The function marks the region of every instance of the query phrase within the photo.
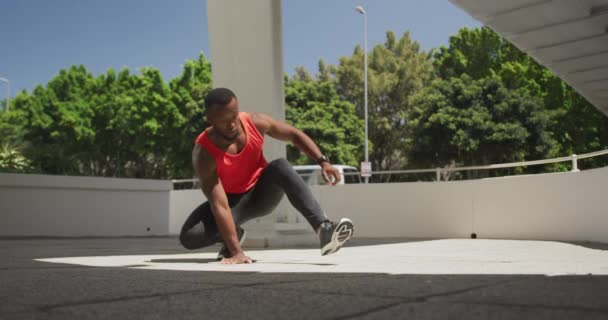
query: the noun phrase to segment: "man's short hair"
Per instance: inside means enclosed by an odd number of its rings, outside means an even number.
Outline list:
[[[215,88],[208,93],[205,98],[205,107],[208,111],[212,106],[224,106],[228,104],[234,98],[236,98],[236,95],[230,89],[226,88]]]

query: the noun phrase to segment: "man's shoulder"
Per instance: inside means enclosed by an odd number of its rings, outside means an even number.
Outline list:
[[[215,165],[215,159],[211,153],[205,148],[199,144],[195,144],[195,145],[192,152],[192,158],[194,163],[201,163],[207,165]]]
[[[251,120],[255,122],[256,121],[261,121],[263,118],[263,114],[258,112],[244,112]]]
[[[273,119],[269,116],[263,113],[257,112],[248,112],[247,114],[253,123],[260,132],[265,132],[269,125],[269,121]]]

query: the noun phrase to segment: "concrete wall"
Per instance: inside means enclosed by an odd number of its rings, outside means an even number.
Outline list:
[[[608,242],[608,167],[576,172],[490,179],[480,180],[474,190],[473,222],[475,231],[480,237],[489,238],[531,239],[583,240]]]
[[[587,171],[497,178],[467,181],[355,185],[346,185],[338,187],[314,186],[311,190],[330,218],[349,217],[355,222],[357,237],[449,238],[467,238],[474,232],[481,238],[489,238],[608,241],[608,204],[605,195],[608,189],[608,168]],[[282,237],[269,242],[288,243],[281,238],[291,238],[300,244],[308,238],[310,243],[316,241],[308,223],[289,205],[287,211],[277,214],[274,237]],[[195,200],[187,200],[191,191],[173,191],[172,196],[193,208]],[[197,200],[201,198],[198,191],[191,195]],[[256,228],[254,222],[245,228]],[[177,217],[180,213],[171,213],[172,217]]]
[[[0,236],[129,236],[168,235],[169,190],[173,187],[170,181],[78,177],[36,175],[0,174]]]
[[[194,209],[201,204],[206,201],[206,198],[200,189],[195,189],[193,190],[176,190],[170,192],[169,230],[169,234],[174,235],[179,235],[182,225]]]
[[[312,191],[330,218],[345,216],[355,221],[357,237],[464,238],[474,232],[481,238],[568,240],[608,242],[608,168],[576,172],[496,178],[470,181],[356,185],[346,185],[338,187],[315,186]],[[200,190],[170,190],[171,182],[162,181],[53,176],[0,174],[0,236],[133,236],[178,234],[185,219],[195,207],[206,200]],[[288,212],[273,215],[272,229],[268,230],[268,221],[260,218],[245,225],[250,237],[271,245],[275,243],[289,244],[316,241],[310,228],[294,209],[289,206]]]
[[[482,238],[565,240],[608,242],[608,167],[588,171],[522,176],[515,176],[468,181],[390,184],[348,185],[338,188],[319,187],[322,206],[331,217],[348,216],[355,221],[357,235],[363,237],[388,237],[437,238],[468,237],[473,233]]]
[[[329,216],[333,218],[344,216],[351,218],[356,223],[356,235],[364,237],[399,237],[422,238],[456,238],[469,237],[472,231],[471,214],[471,191],[475,186],[475,182],[466,181],[444,183],[438,182],[355,185],[347,185],[339,187],[321,187],[321,202],[324,209]]]

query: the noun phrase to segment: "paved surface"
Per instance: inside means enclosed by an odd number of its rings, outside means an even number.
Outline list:
[[[175,238],[121,239],[44,239],[0,240],[0,319],[314,319],[608,319],[608,245],[529,241],[475,240],[442,240],[383,243],[358,240],[333,256],[320,257],[317,249],[247,251],[258,263],[245,266],[221,266],[212,259],[219,247],[193,252],[180,249]]]

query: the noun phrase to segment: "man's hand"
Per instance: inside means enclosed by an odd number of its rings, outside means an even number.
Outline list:
[[[322,173],[323,177],[328,185],[330,185],[330,184],[334,186],[340,182],[341,178],[340,174],[338,169],[334,167],[328,162],[324,162],[321,164],[322,168]],[[332,183],[330,177],[334,178]]]
[[[241,252],[229,258],[223,258],[220,263],[223,264],[246,264],[253,263],[253,260],[247,256],[242,252]]]

